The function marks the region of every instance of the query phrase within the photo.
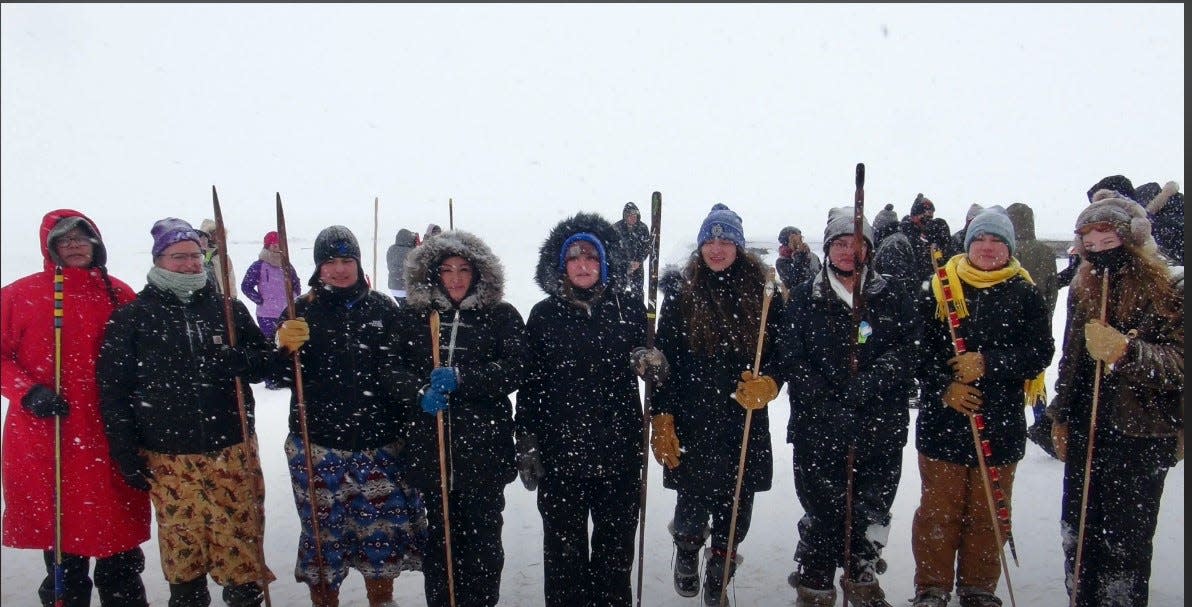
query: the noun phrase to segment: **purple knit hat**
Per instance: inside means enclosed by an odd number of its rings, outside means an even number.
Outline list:
[[[156,222],[151,229],[151,234],[154,240],[152,251],[154,257],[159,256],[165,249],[178,242],[190,240],[201,246],[199,235],[187,221],[176,218],[170,217]]]

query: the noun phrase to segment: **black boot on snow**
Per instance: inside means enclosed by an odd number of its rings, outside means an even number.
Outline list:
[[[705,607],[729,607],[727,595],[722,602],[721,597],[724,586],[725,565],[728,560],[727,550],[720,548],[709,548],[705,550],[706,560],[705,578],[703,588],[703,600]],[[728,577],[730,581],[742,559],[736,554],[734,560],[728,564]]]
[[[673,521],[667,526],[674,538],[676,550],[674,560],[674,587],[677,594],[684,597],[692,597],[698,594],[700,586],[699,567],[700,550],[708,535],[707,529],[702,537],[696,536],[687,536],[674,534]]]

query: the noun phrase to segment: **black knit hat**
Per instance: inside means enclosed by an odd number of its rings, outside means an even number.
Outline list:
[[[1087,192],[1087,196],[1090,203],[1093,201],[1094,194],[1100,190],[1105,189],[1114,191],[1133,201],[1137,201],[1137,195],[1131,181],[1123,175],[1111,175],[1102,179],[1092,186]]]
[[[333,225],[322,230],[316,238],[313,249],[315,268],[309,284],[316,287],[320,274],[320,268],[322,264],[334,258],[350,258],[357,261],[359,271],[363,280],[363,270],[360,264],[361,254],[358,242],[351,230],[341,225]]]
[[[916,197],[911,207],[910,212],[911,217],[922,215],[929,211],[934,212],[935,208],[932,201],[921,193],[919,193]]]

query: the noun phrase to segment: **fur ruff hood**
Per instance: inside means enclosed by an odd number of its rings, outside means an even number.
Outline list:
[[[539,250],[539,258],[534,281],[549,295],[563,297],[562,282],[565,276],[563,271],[559,270],[559,258],[563,243],[572,235],[585,232],[595,235],[602,243],[606,257],[608,283],[605,287],[606,291],[623,289],[628,269],[628,262],[623,249],[620,236],[612,224],[597,214],[581,212],[558,223],[551,231]]]
[[[1167,203],[1174,195],[1179,193],[1179,183],[1172,181],[1168,181],[1163,187],[1159,193],[1147,204],[1146,209],[1151,215],[1157,215],[1165,207]]]
[[[466,258],[474,268],[473,285],[459,305],[461,310],[489,308],[503,300],[505,279],[503,265],[486,244],[478,237],[468,232],[456,230],[446,231],[427,239],[407,255],[404,268],[407,285],[406,305],[418,309],[433,308],[443,311],[449,310],[454,307],[439,283],[438,266],[446,258],[456,256]]]

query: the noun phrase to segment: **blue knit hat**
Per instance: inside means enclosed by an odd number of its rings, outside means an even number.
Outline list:
[[[1016,239],[1013,225],[1004,208],[998,205],[994,205],[985,209],[976,215],[968,226],[964,242],[965,253],[969,250],[971,243],[978,237],[985,234],[992,235],[1003,241],[1008,246],[1011,257],[1015,255],[1016,245]]]
[[[593,245],[598,254],[600,263],[600,280],[601,284],[607,284],[607,271],[608,265],[606,252],[603,244],[594,234],[587,232],[579,232],[567,238],[562,245],[559,252],[559,257],[558,270],[562,273],[566,272],[566,262],[569,256],[569,249],[577,242],[587,242]]]
[[[745,241],[741,217],[725,205],[717,202],[712,208],[709,214],[703,222],[698,234],[697,245],[701,246],[713,238],[719,238],[731,241],[740,247],[745,247]]]

